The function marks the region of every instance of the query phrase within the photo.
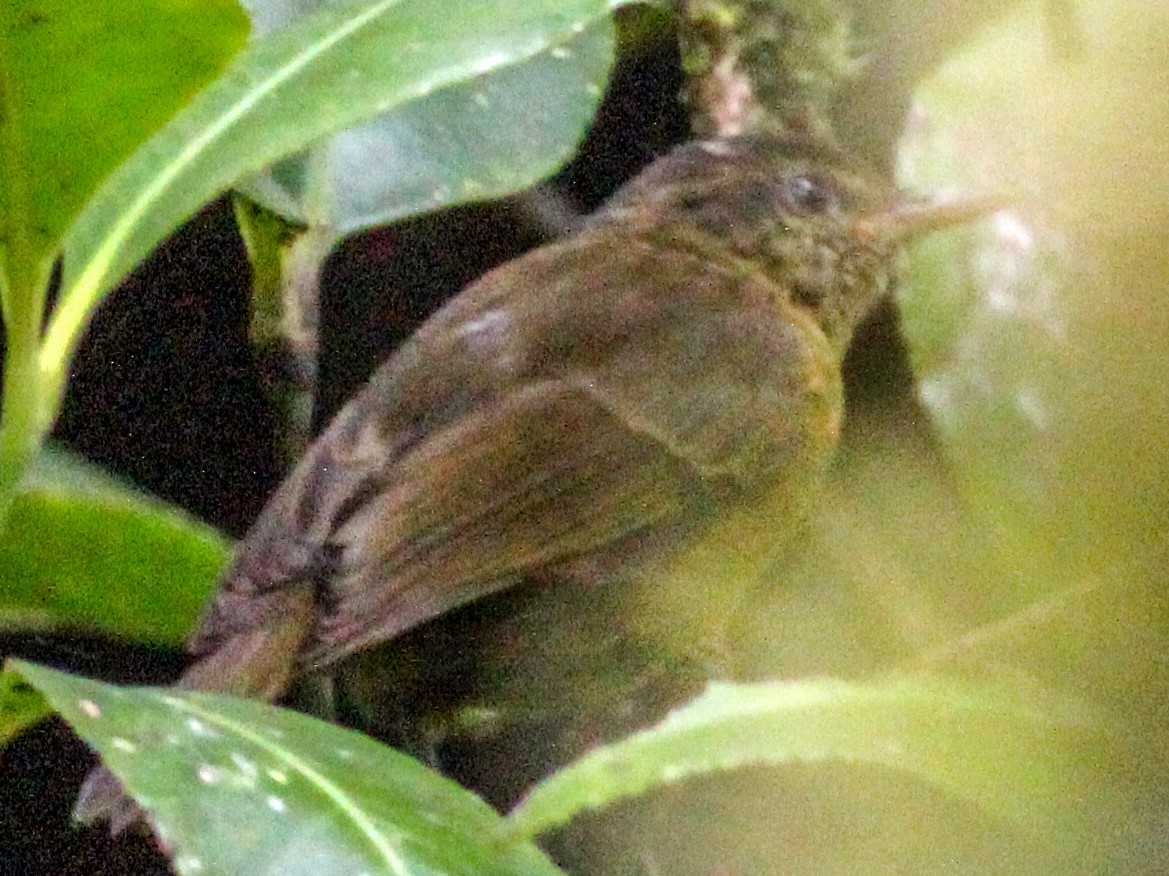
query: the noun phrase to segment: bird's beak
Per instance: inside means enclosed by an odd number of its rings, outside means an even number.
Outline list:
[[[895,243],[902,242],[927,233],[976,220],[1005,208],[1010,202],[1000,194],[943,201],[929,201],[902,199],[882,210],[860,216],[855,220],[854,231],[862,239]]]

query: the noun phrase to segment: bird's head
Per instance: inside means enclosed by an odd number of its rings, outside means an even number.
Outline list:
[[[637,227],[648,229],[666,245],[689,247],[713,240],[731,256],[765,273],[792,302],[811,311],[833,346],[842,353],[861,319],[891,290],[897,271],[901,244],[918,235],[979,217],[999,205],[984,198],[945,204],[925,202],[902,195],[888,181],[831,146],[800,139],[756,135],[687,143],[649,167],[615,196],[604,213],[623,217]]]

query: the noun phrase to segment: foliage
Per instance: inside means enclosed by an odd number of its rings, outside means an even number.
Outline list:
[[[6,386],[21,388],[5,394],[0,446],[0,510],[6,511],[18,482],[57,414],[69,361],[90,315],[116,282],[180,221],[226,187],[326,135],[382,110],[403,108],[509,68],[511,88],[524,83],[521,67],[536,62],[608,15],[602,0],[561,2],[473,4],[354,0],[328,6],[243,49],[211,84],[155,131],[137,131],[144,143],[122,137],[123,159],[84,203],[60,202],[53,226],[44,227],[33,211],[38,179],[46,175],[43,157],[57,152],[51,127],[30,125],[38,115],[24,110],[51,101],[33,79],[5,90],[3,192],[7,232],[0,275],[7,331]],[[32,3],[5,6],[5,81],[36,74],[19,63],[29,50],[21,28],[55,28],[70,36],[85,23],[67,8],[46,15]],[[564,105],[548,122],[542,163],[528,162],[529,175],[548,167],[576,141],[599,92]],[[462,163],[450,170],[458,181],[430,199],[429,206],[481,196],[523,182],[517,175],[500,184],[467,190],[462,184],[475,172]],[[593,53],[586,53],[576,92],[587,96],[597,73]],[[46,322],[44,310],[57,257],[61,258],[60,290]],[[207,69],[203,63],[184,80],[173,99],[176,104]],[[45,51],[71,42],[59,35],[36,48]],[[67,138],[82,161],[88,143]],[[505,137],[494,152],[479,156],[496,165]],[[221,64],[233,45],[221,39]],[[68,177],[70,168],[58,166],[50,171]],[[344,102],[329,98],[343,90]]]
[[[165,845],[177,849],[175,863],[181,873],[403,873],[494,874],[498,876],[547,876],[558,872],[533,845],[518,842],[500,843],[492,839],[501,833],[499,817],[482,801],[409,758],[358,733],[249,700],[193,692],[112,687],[28,664],[15,664],[19,672],[37,687],[87,741],[100,751],[151,813],[152,825]]]
[[[35,625],[40,628],[96,626],[136,639],[176,644],[182,641],[200,612],[228,556],[229,544],[220,533],[171,507],[142,495],[63,451],[51,448],[40,455],[14,502],[0,549],[0,627],[10,629]]]
[[[865,419],[830,488],[807,557],[783,572],[783,590],[763,592],[740,633],[764,674],[854,676],[716,689],[650,730],[592,754],[541,785],[507,820],[405,757],[315,720],[227,697],[109,687],[22,663],[4,677],[0,731],[12,731],[42,712],[16,674],[30,682],[108,761],[154,815],[184,874],[204,864],[289,873],[289,855],[315,872],[549,872],[554,868],[529,842],[542,829],[704,773],[800,761],[877,764],[971,802],[990,817],[1022,824],[1093,863],[1117,822],[1137,822],[1142,801],[1163,793],[1164,609],[1169,425],[1163,385],[1169,274],[1164,258],[1165,110],[1157,70],[1132,43],[1164,62],[1166,23],[1147,3],[1121,14],[1099,1],[1083,5],[1091,53],[1069,68],[1044,57],[1045,35],[1033,10],[1008,19],[928,84],[903,156],[903,177],[929,186],[965,172],[967,187],[1015,189],[1019,207],[966,237],[932,242],[917,252],[900,301],[914,368],[948,467],[943,476],[906,443],[906,424]],[[8,512],[3,610],[7,624],[94,621],[126,634],[173,640],[185,627],[224,554],[223,541],[196,524],[64,462],[29,468],[56,414],[72,350],[102,296],[174,225],[221,189],[376,111],[399,108],[414,128],[511,80],[530,90],[565,45],[574,46],[561,88],[587,94],[607,53],[607,8],[595,1],[458,4],[361,0],[338,4],[254,42],[232,58],[243,31],[231,8],[186,20],[181,3],[158,3],[173,38],[198,46],[185,69],[151,91],[113,89],[108,69],[158,64],[129,41],[94,63],[52,115],[28,95],[49,76],[36,53],[83,45],[94,13],[63,4],[10,3],[0,12],[2,272],[7,351],[0,449],[0,500]],[[438,165],[446,201],[517,187],[547,171],[572,145],[595,99],[566,103],[558,134],[521,170],[501,154],[457,148]],[[75,104],[97,98],[132,120],[89,155],[90,135],[68,133]],[[431,189],[364,216],[366,222],[426,207]],[[153,596],[122,612],[112,588],[144,589],[147,567]],[[499,185],[467,187],[469,160],[488,160]],[[56,261],[64,264],[56,304],[44,320]],[[939,844],[906,828],[891,845]],[[483,117],[501,134],[503,113]],[[598,40],[578,52],[582,32]]]

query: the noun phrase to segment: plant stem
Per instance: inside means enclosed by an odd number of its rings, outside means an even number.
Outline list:
[[[27,166],[28,152],[23,136],[23,105],[4,69],[0,71],[0,187],[0,213],[4,232],[0,242],[0,300],[4,319],[5,345],[3,399],[0,403],[0,531],[4,527],[15,493],[51,424],[52,415],[45,417],[45,411],[56,411],[56,405],[46,405],[44,381],[39,367],[38,353],[47,289],[52,270],[52,258],[45,258],[45,245],[33,230],[35,223]]]
[[[685,95],[690,111],[692,128],[696,136],[733,135],[771,131],[799,132],[825,138],[829,136],[829,108],[834,93],[853,74],[847,7],[837,0],[682,0],[679,24],[679,41],[686,78]]]
[[[56,399],[50,404],[46,396],[47,388],[39,367],[38,350],[41,307],[28,306],[18,309],[8,308],[9,320],[6,325],[6,352],[4,366],[3,399],[0,405],[0,531],[4,527],[17,490],[28,468],[33,461],[52,423],[52,414],[57,408]],[[26,305],[31,304],[31,296],[22,296]]]

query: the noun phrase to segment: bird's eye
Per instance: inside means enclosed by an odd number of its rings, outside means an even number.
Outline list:
[[[789,177],[783,181],[783,197],[788,208],[794,212],[809,214],[822,214],[830,212],[839,207],[841,198],[838,190],[832,181],[821,175],[812,173],[804,173]]]

